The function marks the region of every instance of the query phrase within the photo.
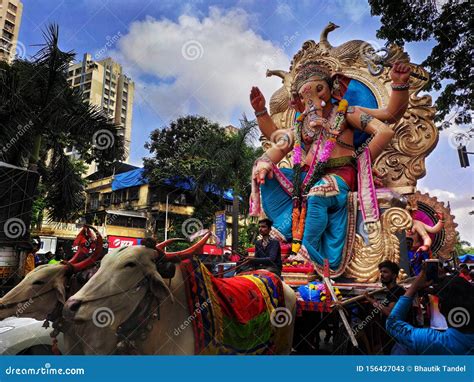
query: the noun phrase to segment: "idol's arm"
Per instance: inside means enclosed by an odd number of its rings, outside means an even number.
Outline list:
[[[256,162],[256,167],[254,168],[253,177],[259,184],[263,184],[267,176],[271,179],[273,176],[272,164],[277,164],[292,150],[294,142],[294,136],[292,130],[283,130],[277,139],[273,143],[272,147],[267,150]]]
[[[371,115],[381,121],[384,121],[391,124],[399,121],[403,116],[407,108],[408,104],[408,90],[398,90],[396,91],[392,91],[387,107],[382,109],[372,109],[360,107],[360,109],[366,113]]]
[[[258,87],[252,87],[250,94],[250,101],[255,113],[259,127],[263,135],[269,140],[271,139],[273,133],[278,129],[277,127],[271,118],[266,107],[266,103],[265,98],[263,94]]]
[[[372,160],[382,153],[385,148],[390,142],[394,134],[393,130],[386,124],[360,110],[360,108],[356,108],[354,112],[347,114],[347,121],[353,126],[374,136],[373,137],[368,146]]]
[[[438,233],[444,226],[445,221],[442,213],[437,213],[438,219],[439,219],[437,223],[433,226],[432,227],[425,224],[424,225],[427,232],[432,233]]]
[[[425,224],[417,220],[414,220],[413,227],[413,228],[418,234],[421,238],[423,242],[423,245],[416,250],[418,251],[428,251],[432,244],[432,241],[430,237],[427,232]]]
[[[408,106],[409,96],[409,78],[411,70],[410,66],[408,64],[404,64],[400,62],[396,62],[393,67],[390,73],[392,81],[392,91],[387,108],[379,109],[359,108],[364,112],[380,120],[390,124],[398,122],[403,116]]]
[[[266,113],[257,117],[257,120],[259,128],[262,134],[269,140],[271,139],[272,135],[278,128],[268,113],[267,111]]]

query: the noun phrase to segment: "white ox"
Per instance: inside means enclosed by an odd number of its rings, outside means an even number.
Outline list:
[[[49,320],[56,321],[60,325],[59,330],[64,333],[65,354],[97,354],[94,349],[103,347],[103,342],[107,343],[115,338],[115,333],[107,327],[100,328],[100,335],[84,342],[84,334],[90,330],[90,325],[76,325],[62,320],[62,306],[66,299],[67,289],[73,279],[73,273],[70,265],[63,264],[45,265],[38,267],[31,272],[14,288],[0,300],[0,320],[11,316],[28,317],[40,320]]]

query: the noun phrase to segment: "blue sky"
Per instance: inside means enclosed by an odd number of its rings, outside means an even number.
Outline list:
[[[131,152],[131,163],[138,165],[147,153],[143,146],[152,130],[165,126],[169,120],[186,113],[198,113],[222,123],[231,123],[238,126],[238,119],[243,112],[252,115],[247,96],[251,85],[258,85],[268,97],[281,85],[278,79],[264,77],[266,68],[287,69],[290,59],[305,40],[312,39],[318,41],[321,30],[330,20],[342,27],[330,34],[329,41],[335,46],[352,39],[361,39],[380,46],[384,43],[375,38],[376,31],[380,25],[379,18],[370,16],[369,5],[363,0],[270,1],[266,0],[217,1],[95,0],[23,0],[24,7],[18,51],[21,56],[29,56],[37,50],[32,45],[42,42],[42,31],[51,21],[60,25],[60,45],[63,50],[74,50],[80,58],[86,51],[100,59],[110,56],[123,64],[125,70],[136,83]],[[438,146],[427,160],[427,176],[418,183],[419,188],[445,202],[450,202],[462,237],[474,244],[473,219],[467,212],[474,209],[472,168],[460,169],[457,153],[453,148],[453,130],[441,134]],[[407,44],[406,49],[414,63],[420,63],[429,55],[433,42]]]

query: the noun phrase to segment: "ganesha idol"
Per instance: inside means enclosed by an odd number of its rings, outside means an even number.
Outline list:
[[[295,117],[291,125],[279,130],[267,111],[265,98],[258,88],[252,88],[250,98],[262,134],[273,144],[255,163],[252,175],[251,215],[258,216],[265,215],[273,221],[276,234],[281,240],[291,243],[293,256],[311,260],[318,273],[322,274],[327,259],[332,277],[340,275],[350,258],[348,246],[348,194],[358,190],[359,206],[366,221],[379,219],[375,185],[379,180],[372,170],[371,164],[390,142],[394,133],[389,125],[397,122],[404,114],[409,101],[409,79],[411,70],[408,64],[400,62],[393,63],[390,75],[392,81],[389,101],[384,108],[367,108],[348,102],[355,97],[345,97],[351,80],[340,72],[334,73],[329,66],[315,60],[308,60],[295,66],[289,90]],[[292,161],[290,168],[281,168],[278,163],[291,155]],[[355,147],[357,138],[362,135],[366,137],[362,146]]]

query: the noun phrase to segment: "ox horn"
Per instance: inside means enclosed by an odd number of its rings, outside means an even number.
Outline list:
[[[96,262],[103,251],[103,238],[95,227],[88,225],[84,225],[83,230],[90,229],[95,233],[97,240],[96,247],[91,255],[82,261],[78,262],[79,259],[83,253],[80,248],[78,250],[71,260],[67,263],[72,267],[73,273],[76,273],[88,268],[90,266]]]
[[[175,252],[165,252],[164,248],[172,242],[175,241],[181,241],[184,239],[170,239],[156,245],[156,249],[159,253],[163,254],[163,259],[166,261],[175,262],[179,262],[187,258],[189,258],[201,251],[208,240],[212,235],[212,231],[208,231],[199,241],[190,247],[184,250]]]

